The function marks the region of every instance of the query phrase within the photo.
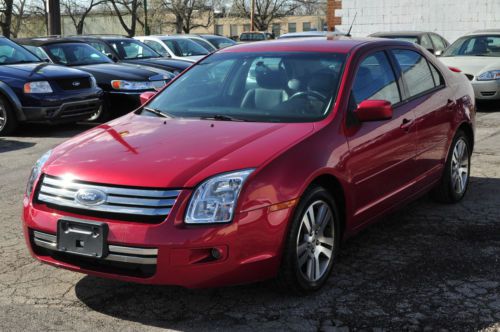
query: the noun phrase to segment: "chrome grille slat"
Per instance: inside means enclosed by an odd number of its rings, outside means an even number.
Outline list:
[[[97,212],[136,216],[159,217],[167,217],[171,210],[181,190],[136,189],[111,186],[100,184],[81,183],[76,181],[67,181],[61,178],[44,175],[42,181],[37,198],[41,202],[57,206]],[[99,190],[107,194],[105,202],[98,205],[89,205],[83,204],[75,199],[77,192],[82,189],[90,189]]]

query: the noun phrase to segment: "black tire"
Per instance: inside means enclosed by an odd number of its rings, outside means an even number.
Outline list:
[[[13,110],[11,105],[4,97],[0,96],[0,136],[4,136],[12,134],[16,130],[18,123],[16,116]]]
[[[470,177],[471,153],[471,138],[467,136],[465,132],[461,130],[458,130],[453,140],[449,150],[444,170],[441,178],[438,184],[431,192],[432,199],[442,203],[457,203],[466,195]],[[466,180],[464,181],[462,175],[459,175],[464,183],[462,190],[457,190],[456,181],[454,180],[457,173],[454,169],[456,164],[454,157],[454,152],[458,144],[464,144],[466,148],[465,155],[463,162],[467,164],[465,168],[461,159],[460,163],[463,169],[467,168],[467,173]]]
[[[340,237],[340,222],[338,208],[332,195],[324,188],[313,184],[304,194],[297,207],[290,225],[287,236],[285,240],[284,249],[280,270],[276,279],[277,284],[281,289],[292,292],[298,295],[305,295],[311,293],[320,289],[326,282],[331,273],[339,249]],[[301,236],[301,228],[303,218],[309,208],[318,201],[325,202],[328,206],[333,217],[332,228],[333,232],[333,242],[331,259],[327,264],[321,277],[314,281],[309,280],[303,271],[304,264],[306,264],[306,271],[309,267],[309,262],[302,264],[302,269],[299,265],[299,243]],[[314,253],[307,249],[307,255],[314,255]],[[311,248],[310,250],[316,250]]]

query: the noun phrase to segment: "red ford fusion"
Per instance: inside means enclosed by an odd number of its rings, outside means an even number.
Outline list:
[[[331,272],[342,241],[378,219],[429,191],[439,201],[453,203],[463,199],[469,182],[470,158],[474,143],[475,107],[472,88],[465,76],[451,71],[420,46],[401,41],[377,39],[351,39],[343,37],[284,40],[239,45],[216,52],[195,64],[134,112],[80,134],[43,155],[32,169],[24,201],[24,232],[30,252],[41,262],[92,275],[141,283],[177,285],[192,288],[247,283],[275,277],[280,284],[298,293],[314,291],[324,285]]]

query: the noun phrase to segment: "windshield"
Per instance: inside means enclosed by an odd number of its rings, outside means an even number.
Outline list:
[[[125,60],[135,59],[156,58],[161,57],[158,53],[143,43],[135,40],[122,39],[120,40],[108,40],[109,43],[119,55],[121,59],[127,59]]]
[[[236,42],[232,40],[227,38],[217,37],[205,37],[208,41],[214,45],[215,45],[215,47],[219,49],[231,46],[236,44]]]
[[[265,40],[265,35],[262,33],[242,33],[240,37],[240,41],[256,41]]]
[[[204,48],[208,51],[211,52],[216,51],[216,48],[213,46],[207,41],[201,38],[190,38],[190,40],[191,40],[198,44]]]
[[[41,60],[33,54],[28,51],[24,48],[5,38],[0,38],[0,65],[9,64],[25,63],[34,62],[41,62]]]
[[[500,57],[500,35],[479,35],[477,36],[465,37],[461,38],[456,41],[443,52],[442,56],[446,57],[457,56],[479,56]]]
[[[175,39],[161,39],[175,55],[180,57],[191,56],[197,56],[206,55],[210,53],[203,47],[198,44],[187,38],[179,38]]]
[[[337,89],[346,55],[331,53],[252,53],[215,53],[193,67],[174,82],[147,106],[175,117],[194,117],[201,118],[208,117],[218,119],[266,122],[305,122],[316,121],[322,118],[328,113],[337,94]]]
[[[57,43],[46,45],[45,48],[46,52],[54,63],[70,66],[87,65],[105,63],[114,63],[110,59],[94,48],[89,45],[82,43]]]

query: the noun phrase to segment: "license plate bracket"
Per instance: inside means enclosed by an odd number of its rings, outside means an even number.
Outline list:
[[[78,255],[99,258],[103,258],[108,255],[107,251],[108,247],[106,244],[108,233],[108,225],[104,223],[99,222],[68,219],[58,219],[57,244],[57,249],[60,251]]]

